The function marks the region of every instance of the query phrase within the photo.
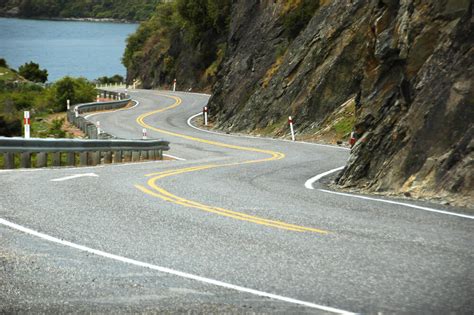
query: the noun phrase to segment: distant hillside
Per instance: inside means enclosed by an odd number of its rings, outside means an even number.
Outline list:
[[[129,21],[142,21],[147,19],[153,12],[156,6],[161,1],[157,0],[116,0],[112,1],[108,0],[97,0],[93,1],[87,0],[72,0],[68,1],[54,0],[2,0],[0,3],[0,16],[22,17],[29,18],[84,18],[111,19]]]

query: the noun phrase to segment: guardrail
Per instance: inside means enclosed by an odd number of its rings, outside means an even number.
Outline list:
[[[104,91],[99,91],[101,96],[105,98],[112,98],[119,99],[114,101],[98,102],[87,103],[71,106],[67,113],[67,120],[83,131],[89,139],[106,139],[115,138],[114,136],[103,132],[99,133],[96,125],[79,115],[84,113],[97,111],[118,109],[126,107],[131,100],[129,96],[123,93]]]
[[[0,153],[3,153],[4,163],[4,169],[13,169],[18,163],[15,163],[15,157],[19,154],[19,164],[21,168],[31,168],[34,161],[36,167],[44,167],[51,166],[55,167],[64,166],[94,166],[102,163],[107,164],[111,163],[132,162],[137,162],[143,160],[157,160],[163,158],[163,151],[169,150],[169,142],[160,140],[121,140],[117,139],[99,140],[63,139],[35,139],[13,138],[0,137]],[[51,159],[47,160],[50,153]]]
[[[130,101],[130,97],[119,101],[79,104],[71,107],[67,114],[68,120],[80,128],[92,139],[99,139],[97,140],[69,139],[32,139],[0,137],[0,157],[3,153],[3,169],[12,169],[18,166],[22,168],[54,166],[52,167],[67,166],[93,166],[103,163],[137,162],[143,160],[156,160],[163,159],[163,151],[169,150],[169,142],[161,140],[132,140],[118,139],[107,133],[99,133],[96,126],[79,115],[86,112],[111,109],[124,108]],[[123,93],[119,98],[124,97]]]

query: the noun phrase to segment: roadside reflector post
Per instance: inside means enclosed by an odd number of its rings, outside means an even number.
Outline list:
[[[71,109],[70,108],[70,101],[71,100],[67,99],[67,110]]]
[[[76,106],[74,109],[76,119],[79,115],[78,110]]]
[[[147,129],[143,128],[142,131],[142,139],[145,139],[143,140],[147,139]]]
[[[206,105],[203,109],[204,121],[205,126],[208,126],[208,108]]]
[[[29,139],[30,137],[30,112],[28,111],[24,111],[24,137],[25,139]]]
[[[289,120],[288,121],[290,126],[292,141],[295,141],[295,135],[294,130],[293,121],[291,116],[289,116]]]
[[[177,91],[176,90],[176,84],[177,80],[175,78],[173,81],[173,92]]]

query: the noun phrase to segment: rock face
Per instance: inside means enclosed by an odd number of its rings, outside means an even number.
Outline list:
[[[283,21],[284,1],[237,0],[234,5],[225,58],[219,71],[209,106],[218,128],[232,131],[263,132],[281,136],[288,132],[286,122],[289,115],[293,116],[300,135],[315,133],[325,119],[350,99],[355,99],[356,113],[356,130],[363,135],[354,148],[345,170],[338,180],[338,184],[347,187],[361,187],[374,191],[407,192],[415,196],[453,196],[467,204],[474,201],[474,153],[474,90],[472,81],[474,59],[472,5],[470,0],[371,0],[321,1],[312,18],[294,40],[287,38]]]

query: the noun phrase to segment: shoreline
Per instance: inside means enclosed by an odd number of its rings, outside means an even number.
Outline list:
[[[105,23],[128,24],[140,24],[142,21],[132,21],[123,19],[105,18],[91,18],[85,17],[79,18],[69,17],[71,18],[55,17],[26,17],[11,15],[4,14],[0,13],[0,18],[22,19],[26,20],[30,20],[53,21],[80,22],[101,23]]]

